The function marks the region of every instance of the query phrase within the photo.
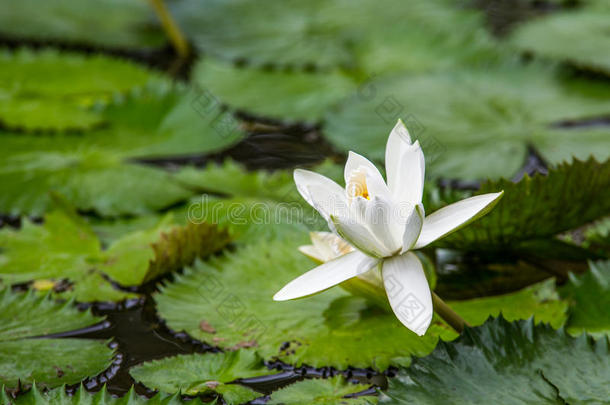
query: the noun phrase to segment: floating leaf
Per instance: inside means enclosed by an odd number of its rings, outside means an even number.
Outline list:
[[[329,114],[326,120],[325,135],[338,147],[344,150],[353,150],[374,159],[383,159],[388,133],[398,118],[403,118],[413,137],[419,139],[424,151],[429,171],[436,175],[471,179],[514,175],[526,158],[526,144],[534,144],[551,163],[555,164],[572,156],[585,160],[592,154],[601,160],[607,159],[610,154],[604,145],[607,141],[607,130],[583,127],[566,129],[555,125],[565,120],[576,120],[607,115],[610,111],[610,86],[576,79],[566,82],[559,81],[551,69],[538,65],[522,66],[514,63],[498,68],[413,75],[402,74],[373,80],[366,85],[375,92],[372,96],[364,98],[358,95],[347,100]]]
[[[560,291],[561,295],[566,297],[572,304],[567,325],[569,333],[581,333],[585,331],[592,334],[598,335],[608,334],[610,331],[610,314],[607,309],[610,308],[610,261],[591,262],[589,271],[584,274],[579,276],[571,274],[568,282]]]
[[[355,84],[350,78],[339,72],[320,73],[265,70],[248,67],[236,67],[229,64],[208,59],[201,60],[194,68],[194,80],[231,107],[258,115],[281,119],[309,121],[319,121],[329,107],[355,90]]]
[[[170,396],[166,394],[159,393],[149,399],[145,397],[137,395],[132,387],[126,395],[120,398],[116,398],[108,393],[105,384],[100,391],[93,393],[89,393],[82,384],[74,395],[69,396],[66,392],[65,387],[61,387],[46,391],[41,390],[35,387],[14,399],[9,397],[4,390],[0,390],[0,402],[8,404],[21,405],[93,405],[97,404],[118,405],[176,405],[186,403],[194,405],[200,405],[204,403],[198,398],[192,399],[188,401],[182,401],[178,394]]]
[[[426,404],[471,403],[474,398],[486,403],[518,404],[607,403],[610,393],[607,377],[610,373],[609,341],[605,338],[596,341],[584,334],[575,340],[562,330],[557,331],[545,324],[534,325],[532,320],[510,323],[501,318],[490,320],[480,327],[468,329],[456,340],[450,343],[441,342],[432,354],[426,357],[414,360],[409,368],[400,370],[396,378],[390,379],[389,388],[380,402],[395,404]]]
[[[551,237],[559,233],[578,227],[610,213],[610,160],[600,164],[592,158],[586,161],[574,160],[571,164],[565,163],[559,165],[545,176],[538,174],[532,177],[524,177],[518,184],[504,179],[484,183],[478,193],[480,194],[504,190],[504,197],[490,213],[461,230],[450,235],[439,242],[443,245],[466,249],[501,249],[521,241]]]
[[[305,202],[298,192],[294,183],[292,170],[280,170],[269,172],[260,170],[256,171],[248,171],[241,165],[231,160],[227,160],[221,164],[210,163],[203,169],[189,167],[181,168],[174,177],[190,188],[200,191],[219,194],[227,196],[284,202]],[[338,182],[343,182],[343,167],[328,161],[309,169],[328,177]]]
[[[279,2],[275,1],[253,2],[246,0],[208,0],[204,2],[188,0],[173,3],[172,11],[180,25],[198,48],[206,53],[228,60],[241,60],[246,59],[251,63],[259,65],[270,63],[300,67],[316,65],[325,67],[351,64],[352,57],[343,38],[337,36],[338,27],[333,23],[332,18],[326,11],[324,2],[319,0],[307,2],[291,0]]]
[[[506,50],[498,46],[497,42],[486,29],[481,15],[478,11],[449,0],[435,0],[423,2],[386,1],[381,9],[375,1],[349,2],[353,6],[352,13],[345,16],[350,30],[357,28],[362,34],[353,44],[357,62],[368,75],[369,80],[381,74],[398,71],[421,72],[450,69],[465,65],[490,64],[508,56]],[[374,97],[374,87],[364,83],[359,90],[362,98]],[[459,30],[454,29],[459,26]]]
[[[252,350],[237,350],[224,353],[213,353],[181,355],[148,362],[132,368],[130,372],[134,379],[142,383],[148,387],[170,393],[180,393],[188,395],[196,395],[214,392],[222,394],[224,400],[230,404],[241,404],[252,400],[262,395],[244,386],[229,383],[242,378],[247,378],[265,375],[271,373],[263,364],[262,359]]]
[[[0,385],[15,389],[20,383],[29,384],[35,382],[44,387],[52,387],[64,384],[73,384],[87,377],[98,374],[110,366],[114,351],[107,346],[107,342],[84,339],[73,339],[41,338],[49,335],[81,328],[97,323],[102,319],[92,316],[90,312],[80,312],[70,303],[56,303],[48,297],[36,296],[32,293],[14,293],[7,287],[0,292]]]
[[[564,11],[529,21],[518,27],[511,37],[510,42],[519,49],[535,53],[544,57],[565,61],[577,66],[610,74],[610,52],[601,51],[610,49],[610,37],[606,34],[610,29],[610,8],[586,7],[577,11]]]
[[[160,169],[122,162],[117,156],[110,153],[93,150],[69,152],[35,152],[18,154],[0,159],[0,212],[16,215],[25,214],[40,216],[49,210],[52,205],[50,191],[60,194],[81,210],[94,212],[107,216],[151,213],[187,199],[192,193],[175,182],[168,173]]]
[[[339,289],[333,289],[307,299],[288,302],[273,302],[272,297],[284,284],[313,267],[312,263],[297,251],[297,246],[309,243],[307,229],[285,226],[281,235],[266,239],[252,237],[249,243],[241,247],[235,252],[227,252],[223,258],[212,258],[206,263],[200,262],[182,275],[177,275],[174,283],[164,286],[155,298],[160,316],[166,320],[169,327],[176,331],[184,330],[195,338],[224,348],[254,346],[266,358],[277,357],[290,363],[317,366],[332,366],[343,369],[349,366],[385,369],[394,357],[427,354],[436,344],[435,327],[431,328],[431,333],[421,338],[400,325],[393,314],[370,306],[363,298],[353,297]],[[202,330],[200,325],[203,319],[217,331],[213,336]]]
[[[462,61],[478,60],[484,56],[495,55],[495,43],[484,29],[481,18],[476,12],[458,6],[452,1],[434,0],[423,2],[386,1],[381,8],[374,0],[357,0],[351,1],[333,0],[301,2],[292,0],[279,2],[271,0],[254,3],[244,0],[209,0],[204,3],[184,0],[173,4],[174,14],[197,46],[206,53],[230,61],[244,61],[257,66],[276,65],[298,69],[313,67],[328,69],[339,66],[350,68],[361,73],[377,74],[392,70],[423,69],[452,66]],[[466,28],[456,32],[455,25]]]
[[[109,100],[113,95],[126,92],[134,88],[141,87],[152,81],[160,80],[159,76],[130,62],[100,55],[86,56],[49,49],[40,51],[22,49],[15,52],[0,51],[0,62],[3,68],[0,74],[0,120],[4,127],[31,130],[55,131],[60,130],[84,130],[105,123],[104,117],[88,108],[95,102]]]
[[[180,86],[158,86],[128,97],[102,109],[104,119],[108,120],[109,126],[82,135],[58,134],[43,136],[0,132],[0,137],[3,147],[0,153],[0,213],[41,215],[50,207],[48,192],[55,191],[63,195],[78,208],[85,211],[93,211],[104,216],[139,215],[152,212],[185,200],[194,193],[175,182],[165,170],[135,164],[134,158],[147,158],[217,151],[234,143],[242,136],[238,122],[228,114],[220,111],[220,106],[200,103],[201,94]]]
[[[143,0],[26,0],[15,3],[8,0],[1,0],[0,5],[0,33],[6,37],[45,42],[50,41],[83,45],[92,45],[116,48],[150,48],[163,46],[166,41],[162,32],[148,22],[153,10]]]
[[[89,226],[70,213],[59,210],[46,215],[44,225],[36,225],[25,219],[21,230],[0,229],[0,279],[9,284],[27,282],[31,280],[68,280],[68,291],[59,293],[74,296],[81,301],[117,301],[134,295],[113,288],[109,282],[107,276],[124,286],[134,286],[163,274],[189,264],[197,257],[203,257],[221,248],[228,243],[228,235],[215,226],[204,223],[175,227],[171,216],[167,216],[153,228],[128,234],[112,243],[107,250],[102,250],[100,242]]]
[[[327,379],[310,379],[294,383],[286,387],[280,389],[272,393],[267,404],[274,405],[294,405],[313,404],[336,405],[358,405],[377,404],[377,398],[369,396],[350,397],[346,398],[347,395],[351,395],[366,390],[368,386],[361,384],[348,384],[341,376],[337,376]]]
[[[451,308],[466,320],[470,325],[475,326],[483,324],[491,316],[496,317],[502,314],[503,318],[509,321],[528,319],[533,316],[536,323],[542,322],[549,323],[556,328],[562,327],[566,319],[567,302],[560,300],[558,295],[555,291],[555,280],[548,280],[512,293],[460,301],[452,301],[448,302]]]

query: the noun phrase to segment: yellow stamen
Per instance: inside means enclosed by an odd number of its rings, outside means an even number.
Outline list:
[[[366,179],[366,169],[361,167],[351,172],[349,178],[346,188],[349,199],[353,199],[358,197],[362,197],[370,201],[370,196],[368,190]]]

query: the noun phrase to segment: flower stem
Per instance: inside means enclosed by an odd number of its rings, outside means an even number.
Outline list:
[[[464,320],[450,307],[434,292],[432,292],[432,299],[434,310],[438,315],[454,329],[459,333],[462,333],[464,326],[471,326]]]
[[[160,20],[164,30],[170,39],[174,48],[179,56],[184,59],[189,56],[189,46],[178,26],[169,12],[163,0],[148,0]]]

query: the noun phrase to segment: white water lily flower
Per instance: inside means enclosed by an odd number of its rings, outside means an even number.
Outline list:
[[[293,173],[296,185],[302,197],[327,220],[331,230],[350,244],[352,249],[344,248],[342,255],[326,262],[290,282],[273,297],[277,301],[294,299],[310,295],[327,289],[379,266],[389,303],[398,319],[408,328],[419,335],[423,335],[429,327],[433,313],[431,294],[421,262],[411,250],[422,248],[485,214],[499,201],[503,192],[475,196],[450,205],[426,216],[422,203],[425,168],[423,153],[418,141],[412,142],[406,127],[400,120],[390,134],[386,148],[386,166],[387,184],[373,163],[362,156],[350,151],[345,168],[345,189],[324,176],[310,171],[298,169]],[[330,257],[332,252],[327,252],[320,259]],[[327,249],[320,244],[316,249]]]

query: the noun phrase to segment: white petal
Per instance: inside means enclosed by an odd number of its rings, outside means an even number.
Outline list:
[[[400,202],[409,202],[415,204],[419,204],[422,200],[425,171],[425,163],[424,156],[418,141],[412,144],[410,136],[406,127],[400,119],[390,134],[386,147],[386,174],[388,187],[395,201]]]
[[[327,232],[310,232],[310,238],[313,243],[313,247],[319,252],[319,256],[323,258],[322,263],[336,258],[354,250],[346,241],[333,233]]]
[[[327,221],[333,211],[333,205],[342,203],[346,206],[345,192],[343,188],[327,177],[311,171],[300,169],[294,170],[294,179],[297,189],[302,196],[308,203],[322,214]]]
[[[420,336],[424,335],[430,324],[433,316],[433,308],[430,289],[421,263],[415,254],[410,251],[402,255],[393,257],[384,261],[382,267],[382,276],[389,302],[397,318],[408,328]]]
[[[413,248],[417,241],[420,236],[425,219],[424,218],[423,208],[419,205],[415,205],[404,226],[404,232],[402,236],[402,247],[401,254]]]
[[[321,265],[298,277],[290,282],[274,295],[273,299],[277,301],[283,301],[302,297],[322,291],[369,270],[377,264],[378,260],[370,257],[358,251],[354,251],[335,259]]]
[[[344,172],[345,181],[347,186],[352,172],[362,167],[366,168],[366,173],[367,187],[371,196],[380,195],[389,196],[389,190],[380,172],[374,164],[364,157],[354,152],[350,151],[348,157],[345,167]]]
[[[402,247],[402,235],[403,227],[398,220],[398,207],[395,207],[390,200],[381,196],[376,196],[366,205],[365,220],[366,224],[376,238],[385,246],[387,250],[393,253],[397,252]]]
[[[349,214],[349,206],[344,192],[338,194],[322,186],[318,185],[312,185],[305,188],[311,200],[311,204],[329,223],[331,215],[335,215],[336,216]]]
[[[491,210],[503,195],[503,191],[498,193],[492,193],[471,197],[442,208],[428,216],[424,220],[423,226],[418,240],[414,247],[416,249],[423,247],[481,217]]]
[[[313,260],[319,263],[323,263],[327,260],[327,256],[313,245],[303,245],[298,247],[298,250],[303,254]]]
[[[353,218],[336,216],[331,216],[331,220],[338,234],[349,243],[357,249],[373,257],[380,258],[390,256],[393,252],[390,250],[378,240],[366,224],[357,222]]]

